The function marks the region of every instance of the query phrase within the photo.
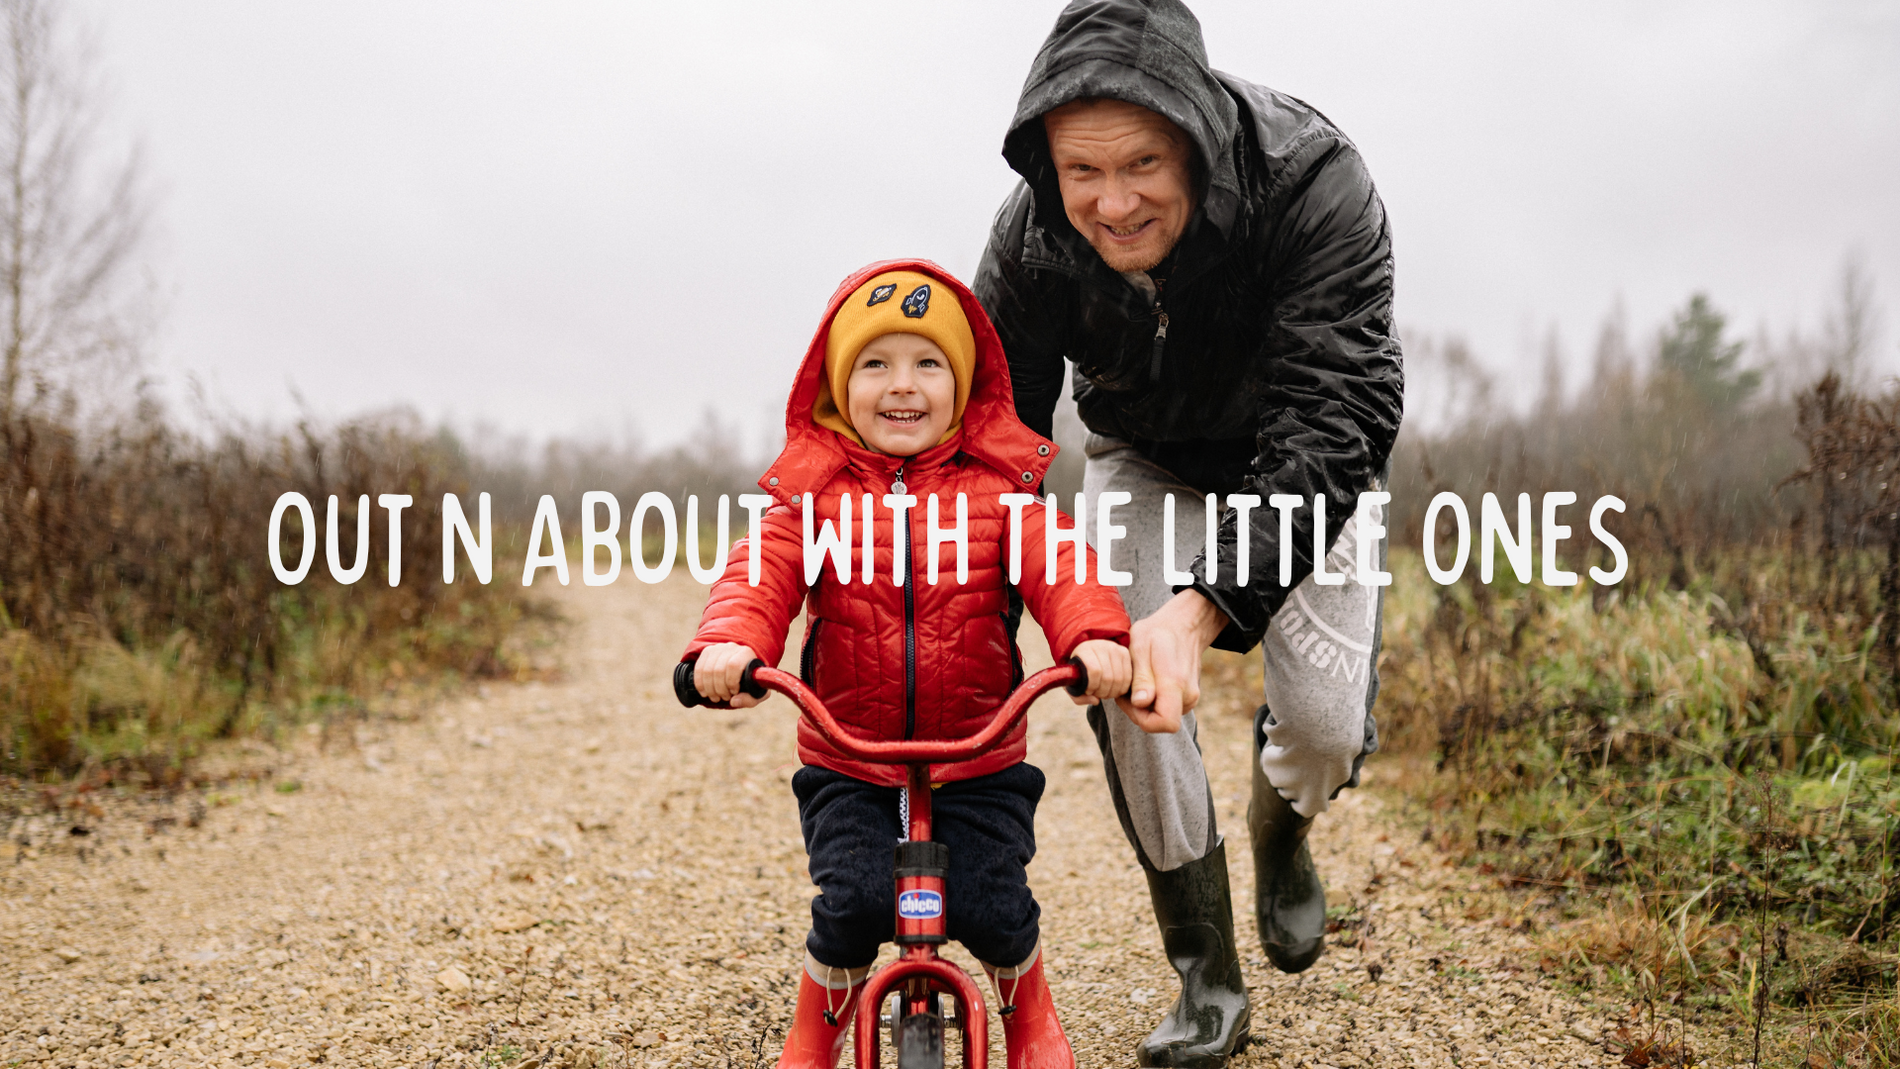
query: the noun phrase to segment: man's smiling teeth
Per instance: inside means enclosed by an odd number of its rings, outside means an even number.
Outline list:
[[[1133,236],[1138,233],[1148,225],[1148,221],[1144,221],[1143,223],[1125,227],[1117,227],[1110,225],[1106,227],[1116,236],[1125,237]]]
[[[900,423],[915,423],[925,418],[925,412],[914,410],[897,410],[880,413],[880,418]]]

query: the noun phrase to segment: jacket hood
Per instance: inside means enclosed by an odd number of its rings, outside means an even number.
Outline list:
[[[1168,118],[1191,138],[1202,159],[1205,178],[1197,211],[1226,235],[1241,203],[1241,185],[1231,152],[1241,122],[1238,107],[1209,66],[1198,20],[1180,0],[1073,0],[1063,11],[1032,64],[1004,143],[1003,156],[1034,193],[1039,219],[1066,219],[1041,119],[1048,111],[1080,98],[1105,97],[1137,105]]]
[[[814,422],[813,410],[826,376],[826,354],[831,325],[844,301],[872,277],[892,271],[912,271],[929,277],[955,296],[968,321],[975,340],[975,357],[969,396],[963,411],[960,435],[952,441],[920,455],[965,453],[1003,473],[1028,493],[1038,486],[1059,448],[1031,430],[1017,418],[1006,358],[991,322],[973,293],[944,269],[928,260],[890,260],[870,264],[845,279],[830,298],[823,318],[800,365],[786,405],[786,446],[758,482],[778,502],[791,507],[793,497],[822,489],[853,455],[871,453],[837,432]]]

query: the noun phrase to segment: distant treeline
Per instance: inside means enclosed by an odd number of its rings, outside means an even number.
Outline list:
[[[1850,268],[1830,326],[1820,338],[1747,343],[1731,337],[1725,318],[1705,295],[1694,295],[1644,349],[1632,346],[1618,323],[1605,324],[1587,379],[1576,389],[1564,389],[1562,357],[1552,349],[1545,359],[1542,395],[1527,409],[1513,410],[1496,401],[1493,381],[1458,341],[1412,346],[1408,365],[1410,414],[1393,459],[1394,539],[1416,546],[1427,504],[1442,489],[1465,496],[1570,490],[1585,499],[1612,493],[1629,504],[1615,532],[1633,552],[1635,579],[1681,589],[1700,580],[1716,581],[1724,569],[1753,551],[1804,553],[1825,564],[1831,591],[1861,606],[1870,625],[1882,604],[1891,605],[1900,482],[1890,478],[1900,460],[1899,392],[1869,375],[1874,330],[1864,281]],[[1442,408],[1419,412],[1421,393]]]

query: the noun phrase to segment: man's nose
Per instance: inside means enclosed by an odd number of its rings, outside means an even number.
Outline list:
[[[1101,195],[1098,200],[1098,210],[1107,221],[1119,221],[1134,213],[1139,207],[1141,198],[1131,183],[1112,174],[1108,179]]]

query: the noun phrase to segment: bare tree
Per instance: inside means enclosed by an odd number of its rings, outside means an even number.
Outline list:
[[[1878,328],[1878,314],[1873,295],[1873,283],[1860,252],[1849,251],[1842,265],[1838,291],[1839,305],[1829,313],[1824,329],[1824,350],[1827,370],[1838,374],[1850,390],[1865,387],[1868,370],[1865,364],[1872,352]]]
[[[146,217],[139,193],[140,159],[135,149],[112,161],[101,158],[101,95],[92,50],[60,0],[0,0],[0,422],[8,424],[54,392],[61,375],[136,356],[143,304],[133,276]]]

